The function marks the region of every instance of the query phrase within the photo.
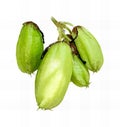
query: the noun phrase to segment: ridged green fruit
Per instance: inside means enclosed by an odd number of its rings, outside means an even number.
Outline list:
[[[63,42],[59,42],[52,45],[49,48],[47,52],[43,58],[37,73],[35,83],[35,94],[38,107],[42,109],[51,109],[55,107],[60,104],[60,103],[63,99],[68,87],[69,83],[71,79],[72,71],[72,54],[69,45]]]
[[[74,39],[78,52],[79,52],[80,56],[85,63],[85,64],[87,67],[89,69],[94,72],[95,72],[99,71],[103,64],[103,56],[101,48],[98,42],[95,38],[87,29],[82,26],[78,26],[74,27],[72,31],[72,35]]]
[[[89,72],[87,68],[80,59],[77,55],[73,54],[73,67],[71,81],[76,85],[80,87],[88,87],[89,85],[90,76]]]
[[[23,26],[20,32],[16,48],[16,55],[17,63],[19,68],[22,72],[30,74],[34,72],[39,66],[44,45],[43,47],[43,44],[44,40],[43,35],[41,31],[37,25],[38,24],[36,24],[32,22],[25,22],[23,25]]]

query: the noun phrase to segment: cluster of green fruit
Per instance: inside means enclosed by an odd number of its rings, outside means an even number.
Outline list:
[[[52,17],[51,19],[56,26],[58,30],[59,35],[57,40],[56,42],[51,44],[45,49],[44,48],[44,37],[42,32],[36,24],[32,22],[26,22],[24,23],[19,36],[16,48],[16,55],[17,63],[19,68],[22,72],[30,74],[37,70],[37,72],[35,82],[35,95],[38,107],[42,109],[51,109],[55,107],[60,104],[60,103],[63,99],[67,90],[68,86],[71,81],[76,85],[80,87],[87,87],[89,86],[90,74],[89,70],[95,72],[99,71],[101,67],[103,64],[103,56],[101,48],[99,44],[95,38],[85,27],[81,26],[76,26],[72,28],[72,30],[67,26],[72,26],[73,25],[67,22],[58,21],[54,18]]]

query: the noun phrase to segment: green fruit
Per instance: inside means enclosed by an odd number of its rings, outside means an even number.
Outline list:
[[[71,81],[76,85],[80,87],[88,87],[89,83],[90,77],[88,70],[86,67],[77,55],[73,54],[73,65],[72,76]]]
[[[37,73],[35,83],[35,94],[38,107],[42,109],[51,109],[55,107],[60,104],[60,103],[63,99],[67,90],[69,83],[71,79],[72,71],[72,54],[69,45],[63,42],[59,42],[52,45],[49,48],[47,52],[43,58]]]
[[[99,44],[95,38],[87,29],[82,26],[77,26],[73,28],[72,35],[74,39],[77,49],[80,55],[80,56],[85,63],[85,64],[87,67],[89,69],[94,72],[95,72],[99,71],[103,64],[103,56],[101,48]]]
[[[17,63],[19,68],[22,72],[30,74],[34,72],[39,66],[41,60],[41,56],[43,51],[43,41],[44,43],[43,35],[36,23],[30,22],[25,22],[23,25],[23,26],[20,32],[16,48],[16,55]]]

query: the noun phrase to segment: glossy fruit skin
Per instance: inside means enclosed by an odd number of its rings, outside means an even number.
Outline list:
[[[63,42],[59,42],[57,43],[56,43],[49,48],[42,61],[39,68],[36,76],[35,85],[35,94],[37,103],[39,108],[44,109],[51,109],[55,107],[60,104],[60,103],[63,99],[67,90],[69,83],[71,79],[72,71],[72,54],[69,45]]]
[[[95,72],[99,71],[103,64],[104,59],[103,58],[103,54],[100,46],[98,42],[95,38],[85,27],[81,26],[77,26],[73,28],[72,35],[74,39],[78,52],[79,52],[80,56],[85,63],[86,61],[86,64],[85,64],[88,69],[94,72]]]
[[[90,76],[89,72],[87,68],[80,59],[77,55],[73,54],[73,67],[71,81],[76,85],[80,87],[88,87],[89,85]]]
[[[34,72],[39,66],[41,60],[41,56],[43,51],[44,46],[43,45],[44,41],[43,34],[40,30],[38,26],[33,22],[29,21],[31,22],[25,22],[22,27],[20,32],[16,48],[16,55],[17,63],[19,68],[22,72],[30,74]]]

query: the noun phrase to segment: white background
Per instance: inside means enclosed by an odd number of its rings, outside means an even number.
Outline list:
[[[0,127],[49,127],[106,127],[120,127],[120,60],[120,13],[119,0],[52,0],[1,0],[0,3]],[[35,73],[31,76],[22,73],[18,68],[16,62],[16,55],[15,57],[17,39],[23,22],[31,20],[38,24],[40,28],[45,34],[45,46],[57,40],[57,31],[50,19],[53,15],[56,19],[64,21],[68,21],[76,25],[83,25],[92,32],[99,42],[102,48],[104,56],[104,64],[101,70],[97,73],[91,75],[91,83],[89,88],[80,88],[76,86],[71,83],[64,99],[61,104],[57,107],[50,111],[37,110],[37,105],[35,100],[34,91],[34,85]]]

